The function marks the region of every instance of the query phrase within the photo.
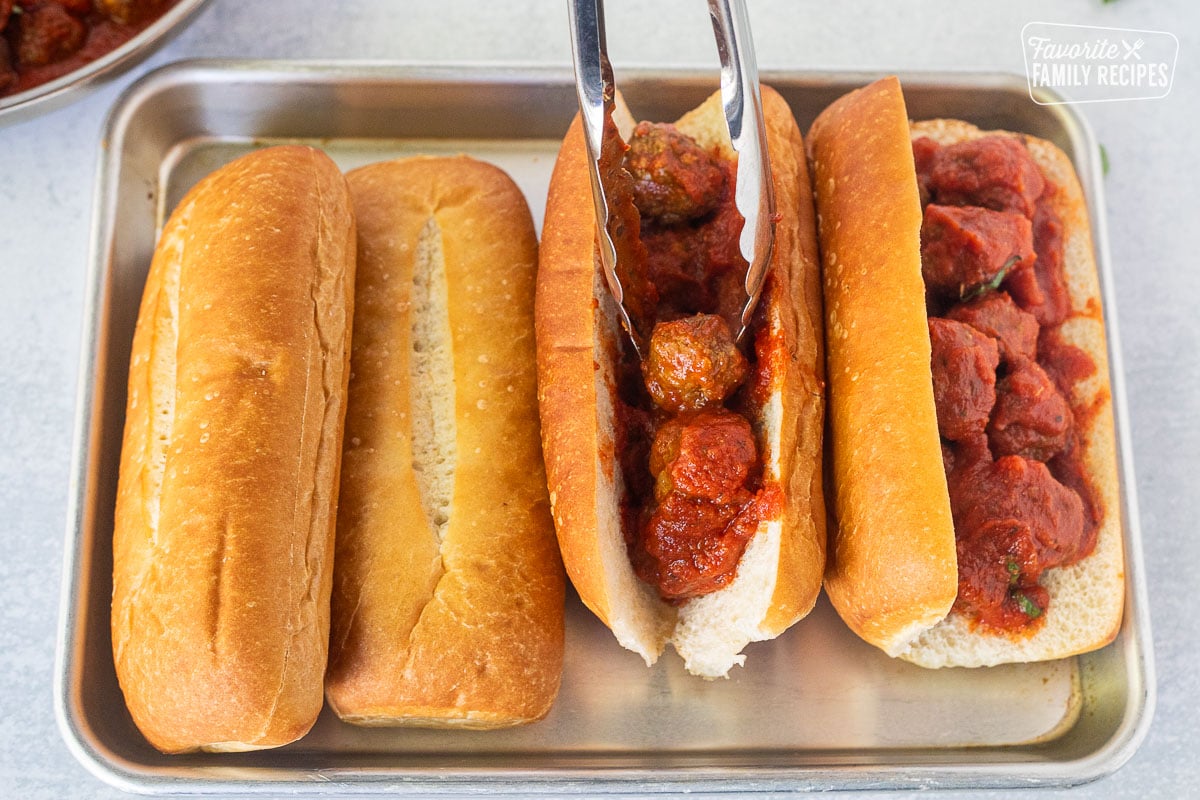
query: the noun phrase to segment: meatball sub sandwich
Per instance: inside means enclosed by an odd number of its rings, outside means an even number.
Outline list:
[[[737,245],[742,222],[732,197],[736,164],[718,94],[673,124],[638,124],[618,102],[602,162],[615,215],[610,225],[632,326],[647,337],[642,361],[622,329],[598,262],[597,235],[582,128],[577,118],[563,142],[553,174],[547,206],[536,300],[537,350],[542,435],[555,525],[566,568],[583,602],[611,628],[620,643],[652,663],[671,642],[690,672],[707,677],[725,676],[748,642],[775,637],[809,611],[819,593],[825,546],[822,481],[823,369],[821,301],[811,192],[801,134],[784,99],[764,88],[763,106],[778,217],[773,257],[751,328],[738,342],[746,266]]]
[[[856,633],[889,653],[925,666],[976,666],[1057,658],[1098,648],[1116,636],[1123,608],[1123,552],[1104,326],[1087,214],[1079,184],[1067,156],[1047,141],[944,119],[910,125],[898,80],[890,77],[843,97],[817,117],[809,136],[822,244],[828,351],[832,494],[836,527],[825,584],[835,608]]]

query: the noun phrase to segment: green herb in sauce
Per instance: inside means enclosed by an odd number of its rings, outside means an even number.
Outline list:
[[[1037,618],[1042,613],[1042,609],[1031,600],[1028,596],[1020,592],[1016,592],[1014,597],[1022,612],[1031,618]]]
[[[1009,271],[1017,264],[1021,261],[1020,255],[1013,255],[1004,264],[992,279],[976,287],[961,297],[963,301],[970,300],[987,292],[997,290]]]

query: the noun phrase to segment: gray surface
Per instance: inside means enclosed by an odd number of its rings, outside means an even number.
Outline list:
[[[978,68],[1022,71],[1019,28],[1031,20],[1168,30],[1180,36],[1180,58],[1173,92],[1166,100],[1093,105],[1085,111],[1113,164],[1107,183],[1109,233],[1119,301],[1160,694],[1155,722],[1143,747],[1118,774],[1070,793],[1082,797],[1185,796],[1200,782],[1192,731],[1200,681],[1189,660],[1200,654],[1192,605],[1200,543],[1189,527],[1200,516],[1193,476],[1200,428],[1200,368],[1196,355],[1200,274],[1183,250],[1195,237],[1197,154],[1185,141],[1196,130],[1200,9],[1186,0],[1150,4],[1136,0],[996,3],[921,2],[876,4],[873,18],[822,2],[751,2],[758,54],[763,68],[920,69]],[[83,282],[97,142],[102,120],[126,77],[67,108],[0,131],[0,391],[0,510],[9,527],[0,580],[0,797],[123,797],[96,781],[72,760],[55,729],[51,704],[51,679]],[[133,74],[175,59],[198,56],[401,59],[437,63],[492,61],[565,65],[569,58],[564,2],[484,3],[319,2],[251,3],[215,0],[191,28]],[[638,30],[637,2],[608,0],[610,51],[617,69],[629,64],[716,64],[700,0],[656,3],[655,21],[686,14],[675,32]]]

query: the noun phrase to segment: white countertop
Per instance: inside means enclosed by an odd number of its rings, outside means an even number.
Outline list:
[[[124,797],[86,772],[68,752],[54,723],[52,681],[84,283],[99,138],[105,116],[123,86],[158,65],[195,57],[399,60],[444,65],[481,62],[567,66],[570,59],[565,0],[397,2],[374,0],[255,2],[214,0],[190,27],[140,67],[64,108],[0,130],[0,382],[0,516],[6,527],[0,570],[0,796],[38,800],[66,797]],[[1189,662],[1200,657],[1200,628],[1192,604],[1199,588],[1200,539],[1194,532],[1200,509],[1195,477],[1200,465],[1200,266],[1196,262],[1198,150],[1186,145],[1200,125],[1200,6],[1189,1],[1016,0],[988,4],[941,0],[836,4],[809,0],[749,0],[759,62],[765,68],[902,71],[976,69],[1023,73],[1019,31],[1031,20],[1173,32],[1181,41],[1173,90],[1164,100],[1090,104],[1084,112],[1108,154],[1107,217],[1124,358],[1157,674],[1158,704],[1152,727],[1142,747],[1117,774],[1071,791],[1071,797],[1185,797],[1200,783],[1194,716],[1200,707],[1200,673]],[[657,2],[649,27],[642,25],[635,0],[607,1],[610,50],[615,66],[714,66],[712,36],[700,0]],[[1003,794],[955,792],[943,796],[984,797]],[[679,16],[688,20],[669,30],[667,21]]]

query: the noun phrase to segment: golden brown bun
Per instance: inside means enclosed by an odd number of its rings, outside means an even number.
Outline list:
[[[825,292],[832,495],[837,523],[825,579],[826,590],[835,608],[860,637],[894,655],[916,635],[947,615],[958,592],[954,533],[935,412],[920,254],[921,211],[905,107],[898,80],[890,77],[840,98],[817,118],[807,138],[813,161]]]
[[[1032,636],[1012,638],[976,634],[965,617],[955,613],[916,640],[900,657],[927,667],[954,666],[981,666],[1015,661],[1026,662],[1060,658],[1096,649],[1114,640],[1120,626],[1124,601],[1124,560],[1111,393],[1099,280],[1093,250],[1087,206],[1071,161],[1057,146],[1040,139],[998,131],[982,131],[967,123],[951,120],[933,120],[913,124],[911,137],[927,136],[944,145],[990,135],[1012,135],[1024,142],[1036,163],[1058,190],[1049,201],[1064,226],[1063,260],[1071,307],[1069,318],[1058,330],[1063,341],[1087,352],[1097,369],[1092,377],[1076,384],[1069,400],[1073,408],[1089,410],[1076,416],[1082,435],[1083,461],[1100,507],[1101,522],[1094,552],[1074,565],[1048,570],[1042,581],[1050,596],[1045,622]]]
[[[536,236],[524,198],[508,176],[494,166],[460,157],[411,159],[365,166],[348,174],[358,221],[359,256],[355,327],[333,594],[333,629],[326,697],[341,719],[358,724],[493,728],[529,722],[545,716],[558,691],[563,657],[564,577],[554,538],[538,436],[532,307],[537,254]]]
[[[355,256],[354,224],[346,182],[333,161],[310,147],[288,146],[256,151],[214,172],[189,192],[166,224],[151,264],[132,345],[126,421],[115,516],[112,639],[117,674],[133,719],[149,741],[163,752],[248,750],[282,745],[301,737],[318,717],[327,650],[332,547],[350,340]]]
[[[936,121],[909,127],[898,80],[890,77],[845,96],[820,115],[810,134],[825,271],[833,490],[838,521],[825,585],[834,605],[855,633],[889,653],[925,666],[976,666],[1057,658],[1100,647],[1115,637],[1123,602],[1123,571],[1112,415],[1098,281],[1082,193],[1067,156],[1047,142],[1022,136],[1038,164],[1060,190],[1052,202],[1064,223],[1064,258],[1073,314],[1061,329],[1066,342],[1087,350],[1097,366],[1096,377],[1077,386],[1071,404],[1093,408],[1084,431],[1084,461],[1101,502],[1103,517],[1097,551],[1076,565],[1048,571],[1042,582],[1051,595],[1045,623],[1032,636],[1014,637],[977,632],[965,617],[950,611],[957,589],[954,537],[933,401],[929,345],[920,262],[921,209],[909,136],[927,135],[944,144],[986,134],[962,122]]]
[[[819,592],[824,559],[825,535],[821,461],[823,414],[822,314],[811,192],[800,133],[785,100],[764,86],[763,103],[779,222],[771,272],[762,298],[775,338],[771,398],[756,425],[766,478],[778,479],[787,496],[783,518],[763,521],[742,558],[736,578],[726,589],[671,607],[633,573],[620,527],[618,501],[624,488],[614,444],[615,363],[623,335],[597,261],[594,218],[581,125],[577,118],[566,136],[554,169],[547,206],[537,288],[537,343],[543,444],[558,540],[568,572],[584,603],[612,629],[619,642],[652,664],[670,641],[691,673],[718,678],[745,659],[739,653],[748,642],[773,638],[810,611]],[[703,146],[732,155],[718,94],[676,123]],[[633,123],[621,106],[618,123],[627,137]]]

